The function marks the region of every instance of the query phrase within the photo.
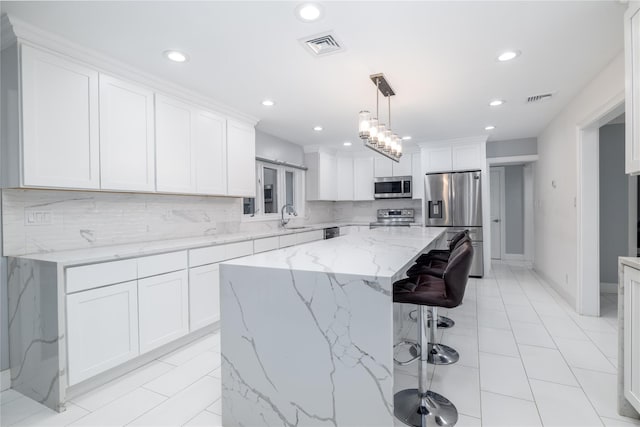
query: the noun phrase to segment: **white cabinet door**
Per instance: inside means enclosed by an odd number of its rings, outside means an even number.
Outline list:
[[[195,193],[195,172],[194,161],[192,127],[194,111],[193,107],[183,102],[157,94],[155,98],[156,168],[156,190],[165,192],[186,193]]]
[[[421,157],[420,153],[415,153],[411,155],[412,163],[412,199],[423,199],[424,183],[424,176],[421,169]]]
[[[625,127],[625,169],[627,174],[640,174],[640,2],[630,2],[624,16],[625,30],[625,116],[627,117]]]
[[[21,82],[22,98],[22,125],[23,185],[31,186],[98,189],[99,183],[98,73],[96,71],[54,55],[23,45],[22,50]]]
[[[205,326],[212,324],[220,319],[220,300],[219,289],[220,285],[219,272],[219,264],[212,264],[189,269],[189,305],[190,331],[194,331]]]
[[[353,157],[338,156],[337,159],[337,184],[337,200],[348,201],[354,200],[354,182]]]
[[[393,171],[392,160],[382,156],[378,155],[378,156],[374,157],[374,171],[375,177],[389,177],[393,176]]]
[[[425,169],[427,173],[436,172],[448,172],[453,170],[452,155],[452,147],[443,147],[441,148],[434,148],[426,150],[426,167]]]
[[[412,176],[412,158],[411,154],[405,154],[400,158],[399,162],[392,162],[392,171],[394,177],[403,176]]]
[[[138,313],[136,280],[124,283],[72,294],[66,297],[67,309],[68,358],[69,385],[73,385],[118,365],[138,355]]]
[[[332,201],[337,199],[337,161],[336,156],[328,153],[320,152],[319,155],[319,200],[328,200]]]
[[[189,327],[188,275],[187,270],[183,270],[138,280],[139,318],[139,329],[140,353],[144,353],[176,339],[188,333]]]
[[[640,411],[640,271],[624,265],[623,273],[624,279],[624,387],[624,395],[637,411]]]
[[[374,200],[374,186],[373,182],[374,178],[374,162],[372,157],[354,157],[354,200]]]
[[[153,92],[132,84],[127,83],[101,73],[100,78],[100,153],[101,189],[141,191],[155,191],[155,151],[153,109]]]
[[[230,120],[227,120],[227,162],[228,182],[227,180],[228,194],[233,196],[256,197],[255,154],[255,131],[254,127],[246,124]]]
[[[210,112],[204,111],[197,111],[195,115],[194,134],[193,144],[194,143],[196,183],[196,192],[200,194],[223,195],[227,195],[227,155],[226,122],[225,118],[216,115]]]
[[[482,146],[479,144],[470,144],[468,145],[454,145],[452,148],[452,166],[454,171],[463,171],[468,170],[481,169],[483,165],[482,164],[486,156],[483,156],[481,150]]]

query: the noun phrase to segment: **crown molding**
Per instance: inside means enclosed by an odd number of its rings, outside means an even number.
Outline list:
[[[0,17],[0,50],[3,50],[8,47],[16,43],[16,37],[13,30],[12,25],[7,15],[5,14]]]
[[[446,145],[453,145],[476,144],[486,144],[489,135],[479,135],[475,136],[464,137],[442,140],[424,141],[415,143],[421,148],[431,148],[435,146]]]
[[[83,62],[95,69],[148,87],[156,92],[176,97],[240,120],[249,123],[255,126],[260,119],[242,112],[231,107],[217,102],[196,92],[114,59],[59,36],[45,31],[32,25],[11,16],[3,15],[0,19],[2,27],[2,48],[5,48],[5,30],[13,34],[13,41],[22,44],[28,44],[38,48],[44,48],[54,53],[66,56],[73,60]]]

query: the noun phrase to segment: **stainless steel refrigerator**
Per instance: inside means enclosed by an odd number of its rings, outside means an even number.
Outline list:
[[[474,248],[474,257],[470,275],[477,277],[483,277],[483,244],[482,221],[481,171],[471,171],[469,172],[458,172],[426,174],[425,179],[425,196],[424,200],[425,220],[425,226],[452,227],[446,232],[448,241],[459,230],[468,229]]]

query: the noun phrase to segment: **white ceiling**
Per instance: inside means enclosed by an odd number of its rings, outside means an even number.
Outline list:
[[[546,2],[481,2],[323,2],[324,17],[315,23],[303,23],[293,15],[298,2],[161,2],[157,1],[129,2],[17,2],[1,1],[1,11],[154,74],[200,92],[260,119],[258,129],[301,145],[323,144],[341,147],[344,140],[352,140],[357,150],[357,112],[362,109],[375,110],[375,89],[368,76],[374,73],[384,72],[397,94],[392,100],[393,129],[402,135],[413,135],[413,142],[436,140],[484,134],[486,124],[497,126],[488,139],[499,140],[535,136],[623,47],[623,13],[626,6],[616,1]],[[321,58],[312,57],[297,40],[331,29],[346,48],[344,52]],[[165,60],[161,53],[170,48],[187,52],[191,60],[179,65]],[[496,56],[505,49],[520,49],[523,55],[509,63],[497,63]],[[552,100],[534,105],[524,104],[528,95],[557,91]],[[491,98],[504,98],[507,104],[493,109],[487,105]],[[276,106],[268,109],[260,104],[265,97],[275,100]],[[317,123],[325,128],[321,133],[311,130]],[[379,114],[386,120],[386,105]]]

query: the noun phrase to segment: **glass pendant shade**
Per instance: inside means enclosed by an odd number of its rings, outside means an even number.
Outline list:
[[[364,110],[359,112],[359,137],[362,139],[368,139],[370,136],[370,129],[371,113],[368,111]]]
[[[385,131],[384,142],[384,150],[387,152],[389,152],[391,148],[391,144],[392,134],[391,130],[387,130]]]
[[[376,142],[377,147],[379,148],[383,148],[384,146],[384,141],[385,137],[386,127],[384,124],[380,124],[378,127],[377,137]]]
[[[378,124],[378,119],[376,118],[371,118],[369,122],[369,142],[374,144],[377,142]]]

